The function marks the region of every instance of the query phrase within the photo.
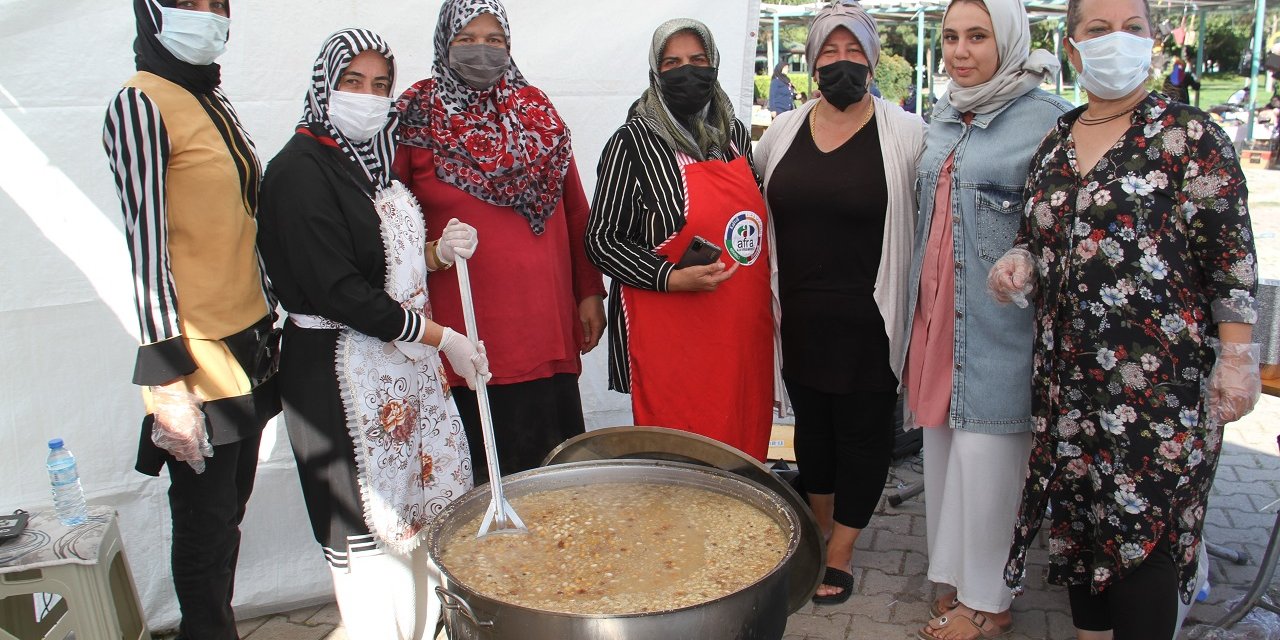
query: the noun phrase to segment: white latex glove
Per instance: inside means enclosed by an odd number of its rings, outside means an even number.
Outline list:
[[[213,456],[214,452],[205,427],[205,415],[201,409],[202,401],[198,396],[189,393],[180,385],[156,386],[151,388],[154,419],[151,438],[154,444],[174,456],[177,460],[188,463],[198,475],[205,470],[205,458]]]
[[[477,383],[477,378],[486,383],[492,378],[489,368],[487,356],[483,341],[473,346],[469,339],[445,326],[438,348],[448,359],[450,365],[457,374],[465,379],[470,389],[476,389]]]
[[[436,248],[438,261],[443,264],[452,264],[459,258],[467,259],[471,258],[478,244],[478,237],[476,229],[470,225],[461,222],[454,218],[449,220],[437,242]]]
[[[1035,290],[1036,274],[1036,262],[1031,253],[1025,249],[1015,247],[1006,252],[989,271],[987,283],[990,295],[1001,304],[1015,303],[1019,308],[1025,308],[1029,305],[1028,298]]]
[[[1221,425],[1240,419],[1251,411],[1261,396],[1260,355],[1260,344],[1223,342],[1211,339],[1211,344],[1217,354],[1217,359],[1210,375],[1208,389],[1208,414]]]

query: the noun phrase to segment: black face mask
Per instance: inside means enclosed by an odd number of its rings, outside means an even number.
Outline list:
[[[659,74],[659,81],[665,103],[674,115],[681,117],[687,117],[697,113],[709,103],[717,86],[718,69],[711,67],[704,67],[688,64]]]
[[[817,68],[819,90],[826,101],[842,111],[852,104],[859,102],[868,92],[868,80],[871,71],[868,66],[846,60],[842,60]]]

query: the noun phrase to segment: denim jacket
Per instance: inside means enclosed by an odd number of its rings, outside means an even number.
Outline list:
[[[946,101],[938,103],[928,132],[925,151],[918,167],[916,189],[921,217],[917,223],[909,287],[908,318],[914,318],[924,257],[932,222],[940,170],[954,151],[951,198],[955,268],[955,324],[952,385],[949,419],[952,428],[995,435],[1030,431],[1033,324],[1032,310],[999,305],[987,294],[986,277],[991,267],[1012,245],[1022,214],[1025,185],[1032,155],[1063,113],[1071,109],[1069,103],[1039,89],[1034,89],[991,113],[976,114],[967,126],[961,114]]]

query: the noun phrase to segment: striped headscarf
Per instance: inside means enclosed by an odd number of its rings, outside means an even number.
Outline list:
[[[298,126],[323,140],[331,140],[357,166],[362,169],[373,188],[388,186],[390,182],[398,117],[394,102],[389,109],[389,118],[382,131],[364,143],[356,143],[345,138],[329,119],[329,103],[331,94],[337,90],[340,77],[356,56],[367,50],[377,51],[387,59],[391,83],[395,82],[395,60],[390,48],[378,34],[365,29],[350,28],[336,32],[327,39],[314,66],[312,81],[306,97],[303,115]]]
[[[447,0],[442,4],[435,35],[435,57],[432,77],[415,83],[397,101],[401,114],[401,144],[432,150],[438,179],[492,205],[510,207],[527,220],[534,235],[544,232],[546,219],[554,213],[562,199],[564,181],[572,159],[570,131],[546,95],[526,80],[512,59],[496,85],[482,91],[470,87],[449,65],[449,47],[456,34],[482,13],[493,15],[501,26],[510,50],[510,29],[505,10],[499,0]]]
[[[881,50],[880,40],[875,19],[869,15],[857,0],[835,0],[820,10],[811,22],[809,34],[806,43],[806,60],[811,71],[824,43],[836,28],[844,27],[856,37],[868,60],[868,66],[874,71],[878,63]]]

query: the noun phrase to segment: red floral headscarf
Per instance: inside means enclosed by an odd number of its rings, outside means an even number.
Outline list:
[[[455,35],[476,17],[485,12],[496,16],[510,44],[510,30],[504,7],[496,0],[447,0],[441,8],[435,36],[433,77],[417,82],[399,98],[401,144],[432,150],[437,178],[491,204],[511,207],[527,219],[535,235],[544,232],[546,218],[554,212],[562,197],[563,183],[571,161],[570,133],[544,92],[528,84],[512,60],[503,77],[491,88],[479,92],[469,86],[448,66],[449,46]]]

